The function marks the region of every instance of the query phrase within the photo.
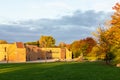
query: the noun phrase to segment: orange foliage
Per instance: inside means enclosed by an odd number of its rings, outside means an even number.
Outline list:
[[[106,53],[104,54],[108,57],[106,57],[106,61],[114,58],[114,53],[116,56],[120,55],[120,54],[115,54],[119,51],[120,45],[120,4],[118,3],[116,3],[116,4],[113,8],[115,11],[113,15],[111,16],[112,20],[109,22],[111,22],[110,25],[112,26],[106,29],[102,29],[98,28],[100,29],[96,31],[98,31],[97,34],[98,32],[97,36],[99,43],[98,45],[100,46],[100,50],[104,53]],[[96,37],[96,34],[95,35]]]
[[[82,55],[86,56],[91,52],[92,48],[96,45],[96,41],[92,38],[91,37],[87,37],[87,38],[81,40],[75,41],[70,45],[70,49],[73,53],[75,56],[76,57],[80,56],[80,54],[84,54]]]

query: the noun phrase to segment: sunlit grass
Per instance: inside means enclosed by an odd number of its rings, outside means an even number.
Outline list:
[[[0,80],[119,80],[120,78],[120,68],[117,68],[113,66],[106,65],[100,62],[87,62],[83,63],[75,62],[59,62],[57,63],[28,63],[12,64],[0,64]]]

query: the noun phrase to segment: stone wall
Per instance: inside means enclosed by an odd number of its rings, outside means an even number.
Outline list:
[[[26,49],[24,48],[24,44],[20,42],[19,43],[7,44],[0,44],[0,61],[14,62],[26,62]],[[23,46],[21,47],[17,46],[19,45]]]
[[[71,52],[66,48],[40,48],[36,46],[30,45],[26,45],[26,49],[27,51],[26,55],[27,57],[27,61],[39,60],[50,59],[57,59],[61,60],[72,59],[72,52]]]
[[[24,48],[24,44],[21,42],[15,42],[17,43],[9,44],[0,44],[0,61],[16,62],[24,62],[28,61],[41,60],[50,59],[54,59],[65,60],[72,59],[72,52],[71,52],[66,48],[40,48],[36,46],[30,45],[26,45]]]

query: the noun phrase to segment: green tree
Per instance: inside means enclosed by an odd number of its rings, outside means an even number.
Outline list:
[[[55,39],[51,36],[41,36],[39,41],[40,47],[54,47],[55,45]]]

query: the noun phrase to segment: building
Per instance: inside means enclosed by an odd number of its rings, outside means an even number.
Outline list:
[[[16,42],[12,44],[0,44],[0,61],[14,62],[26,62],[26,50],[23,43],[21,42]]]
[[[0,61],[13,62],[23,62],[30,61],[39,60],[54,59],[64,60],[68,60],[72,59],[72,52],[70,51],[66,48],[40,48],[36,46],[30,45],[23,46],[25,45],[21,42],[16,42],[12,44],[0,44]]]
[[[31,45],[26,45],[26,60],[28,61],[32,61],[41,59],[45,59],[41,57],[44,55],[40,49],[39,48],[39,47]]]
[[[40,48],[36,46],[30,45],[26,45],[26,46],[27,53],[26,54],[27,58],[25,58],[29,61],[37,60],[50,59],[55,59],[64,60],[68,60],[72,59],[72,52],[70,51],[66,48]]]

